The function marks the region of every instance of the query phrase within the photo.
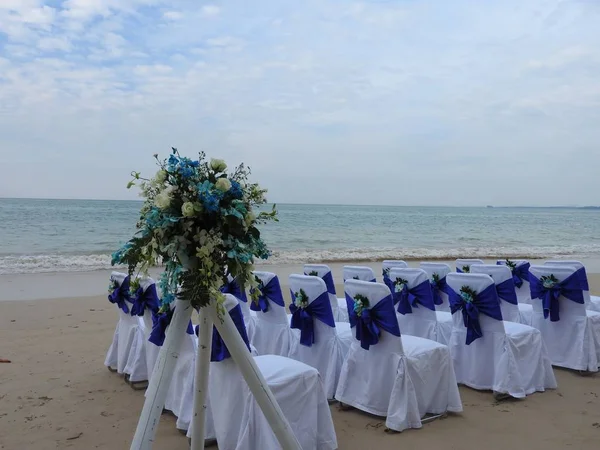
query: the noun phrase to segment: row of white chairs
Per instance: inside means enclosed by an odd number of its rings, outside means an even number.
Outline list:
[[[539,331],[526,326],[520,326],[513,310],[513,322],[506,321],[491,321],[485,315],[481,315],[480,328],[487,339],[477,339],[468,346],[460,342],[461,333],[466,333],[460,314],[454,314],[454,322],[449,312],[434,310],[450,308],[448,289],[438,290],[434,308],[420,307],[412,308],[411,314],[395,314],[403,334],[398,337],[405,348],[403,353],[398,344],[389,344],[395,355],[404,355],[406,365],[414,371],[413,377],[424,384],[417,389],[404,381],[406,390],[397,392],[418,392],[416,408],[411,409],[409,403],[403,403],[410,395],[401,395],[401,404],[390,402],[390,393],[383,389],[365,393],[364,397],[354,398],[357,388],[354,382],[358,382],[364,389],[364,381],[369,373],[355,368],[358,360],[360,366],[379,367],[373,364],[374,355],[380,351],[365,353],[359,341],[352,336],[355,330],[351,330],[348,323],[334,321],[348,311],[348,298],[338,299],[335,295],[335,286],[329,269],[322,265],[306,265],[305,272],[308,276],[290,276],[290,286],[295,294],[302,288],[311,303],[319,299],[320,304],[325,304],[324,299],[330,299],[331,316],[327,318],[314,320],[313,334],[315,338],[314,346],[302,345],[299,331],[289,327],[290,315],[286,314],[282,292],[276,275],[264,272],[255,273],[261,281],[262,301],[257,305],[252,305],[252,312],[240,289],[227,289],[235,292],[241,310],[246,321],[247,334],[253,336],[248,340],[261,349],[257,352],[265,355],[271,353],[292,357],[317,369],[324,382],[325,398],[331,398],[334,391],[336,399],[371,413],[388,417],[387,424],[392,429],[420,426],[420,419],[425,412],[433,413],[461,410],[460,398],[456,389],[456,399],[449,396],[440,398],[432,380],[424,379],[418,368],[431,366],[431,361],[443,362],[444,345],[438,345],[437,350],[423,349],[436,343],[409,335],[413,333],[420,334],[420,326],[415,331],[409,327],[419,321],[418,316],[422,312],[435,316],[435,322],[441,322],[439,316],[449,315],[450,332],[445,338],[449,343],[451,352],[446,351],[454,382],[449,384],[456,386],[456,381],[480,389],[488,389],[518,397],[526,395],[537,390],[555,387],[555,381],[549,363]],[[372,283],[375,278],[370,268],[358,267],[344,267],[346,298],[353,288],[366,297],[376,298],[371,304],[377,304],[389,296],[394,301],[395,297],[403,297],[406,304],[405,296],[390,280],[402,279],[407,286],[402,286],[405,291],[421,285],[437,272],[439,279],[448,278],[448,284],[456,293],[462,286],[452,287],[450,280],[465,275],[449,274],[449,266],[434,263],[422,264],[426,276],[418,269],[406,269],[406,263],[399,261],[391,262],[384,262],[384,279],[388,278],[387,286],[398,292],[392,292],[382,284]],[[193,389],[193,360],[197,343],[191,335],[189,350],[181,353],[189,355],[189,361],[181,369],[181,383],[174,382],[169,396],[173,401],[166,406],[178,416],[178,428],[187,429],[191,415],[191,401]],[[479,284],[473,279],[474,289],[481,289],[486,282],[490,284],[483,289],[506,282],[506,267],[484,266],[480,260],[458,260],[457,270],[473,272],[467,278],[479,277]],[[512,313],[501,306],[505,303],[520,307],[528,301],[522,293],[518,297],[521,302],[517,305],[505,299],[499,301],[501,317],[508,316]],[[489,350],[501,341],[508,350],[500,356]],[[390,342],[398,339],[391,337],[387,339],[388,331],[382,330],[380,342]],[[598,370],[590,357],[586,368],[572,367],[581,370]],[[389,352],[384,352],[385,345],[370,347],[382,350],[382,361],[389,358]],[[377,408],[373,408],[373,398],[379,395],[384,401]],[[507,367],[517,367],[519,376],[507,371]],[[481,347],[479,352],[483,357],[472,358],[476,347]],[[487,379],[500,380],[499,384],[481,383]],[[582,340],[573,335],[570,342],[576,344]],[[578,270],[574,265],[566,268],[574,273]],[[435,399],[423,400],[423,392]],[[387,289],[388,296],[377,298],[384,292],[382,288]],[[176,403],[185,403],[184,397],[188,397],[187,407]],[[332,358],[322,357],[332,350]],[[439,373],[447,372],[448,362],[445,369],[440,368]],[[374,371],[373,376],[380,376],[381,371]],[[357,372],[363,376],[363,381],[356,377]],[[372,383],[376,386],[382,382],[370,381],[368,385]],[[337,318],[332,312],[337,305]],[[511,379],[513,383],[505,384],[506,379]],[[115,333],[115,340],[118,336],[119,325]],[[555,267],[554,272],[560,273],[559,267]],[[519,348],[519,359],[514,356]],[[448,375],[440,380],[443,385]],[[523,348],[530,348],[529,352],[523,352]],[[364,363],[366,357],[370,364]],[[355,281],[356,278],[367,282]],[[585,314],[591,316],[593,321],[594,314]],[[274,361],[279,365],[283,361]],[[519,260],[518,265],[525,264]],[[480,364],[484,360],[489,363]],[[403,422],[399,417],[406,418]],[[529,281],[523,280],[523,285]]]

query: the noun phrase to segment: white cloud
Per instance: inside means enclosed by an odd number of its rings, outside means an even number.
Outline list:
[[[222,11],[221,10],[218,6],[214,5],[206,5],[201,8],[202,13],[206,16],[209,17],[213,17],[218,15]]]
[[[121,187],[131,169],[153,170],[151,154],[177,146],[187,154],[202,150],[227,158],[231,164],[246,160],[277,201],[340,202],[368,203],[401,173],[404,185],[420,186],[409,196],[406,190],[379,202],[474,204],[493,196],[495,203],[559,203],[563,197],[581,197],[581,203],[594,203],[600,184],[593,168],[600,166],[600,156],[595,147],[600,138],[600,86],[597,80],[600,61],[594,50],[600,37],[597,27],[600,9],[583,2],[497,0],[485,2],[427,0],[420,2],[313,0],[297,3],[268,0],[252,3],[233,0],[202,6],[188,0],[74,0],[45,2],[41,0],[1,0],[0,5],[0,167],[0,194],[71,196],[75,184],[80,197],[124,197],[131,194]],[[48,166],[35,183],[27,182],[8,167],[18,161],[42,160]],[[477,190],[446,188],[457,184],[457,177],[482,178]],[[559,173],[564,160],[574,155],[570,174]],[[92,179],[79,168],[93,166],[101,175]],[[527,175],[536,180],[536,189],[522,190]],[[375,174],[364,169],[375,160],[380,168]],[[559,189],[552,180],[566,176]],[[584,190],[577,181],[587,176]]]
[[[163,17],[166,19],[176,21],[181,19],[182,17],[183,19],[183,15],[181,12],[175,11],[167,11],[163,13]]]

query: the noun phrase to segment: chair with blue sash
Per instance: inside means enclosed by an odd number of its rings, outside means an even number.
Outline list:
[[[580,261],[572,260],[552,260],[550,261],[546,261],[543,265],[567,265],[572,266],[576,268],[583,292],[586,308],[586,309],[598,312],[600,312],[600,297],[590,295],[589,285],[586,268]]]
[[[382,263],[382,276],[383,282],[393,293],[393,287],[390,281],[389,273],[392,268],[408,268],[408,264],[402,260],[384,260]]]
[[[251,342],[257,350],[260,355],[272,354],[273,355],[288,356],[293,340],[294,342],[296,332],[290,328],[288,317],[284,300],[279,280],[275,273],[257,271],[253,273],[259,281],[259,295],[258,304],[251,302],[250,306],[251,310],[256,312],[256,319],[253,336]]]
[[[534,328],[522,324],[503,321],[500,305],[494,281],[489,275],[476,273],[450,273],[447,277],[451,308],[453,312],[453,330],[449,345],[452,354],[457,381],[474,389],[483,390],[492,390],[496,395],[522,398],[537,391],[556,388],[557,384],[547,352],[540,332]]]
[[[445,345],[449,342],[452,331],[452,315],[445,311],[436,311],[433,293],[428,275],[423,269],[415,268],[392,268],[389,273],[393,289],[392,295],[397,313],[400,329],[404,335],[410,335],[432,340]]]
[[[289,282],[293,303],[289,306],[292,313],[291,322],[291,327],[300,331],[299,338],[295,339],[290,350],[290,358],[306,363],[319,371],[324,382],[327,398],[333,398],[343,362],[353,341],[352,331],[349,323],[336,323],[332,312],[326,283],[320,278],[315,276],[295,275],[290,275]],[[347,329],[341,329],[339,325],[347,325]]]
[[[112,272],[111,277],[111,291],[107,299],[116,306],[119,316],[119,320],[113,336],[113,341],[106,357],[105,364],[112,370],[116,370],[119,374],[123,374],[128,382],[137,384],[148,380],[148,374],[145,356],[145,344],[146,340],[143,320],[139,316],[131,314],[133,302],[130,286],[130,278],[126,273]]]
[[[345,291],[351,323],[355,338],[343,367],[335,398],[344,404],[377,416],[386,417],[386,425],[389,429],[400,431],[410,428],[421,428],[424,415],[462,411],[462,405],[453,369],[452,360],[448,347],[433,341],[412,336],[401,335],[390,290],[385,284],[348,279],[345,283]]]
[[[187,430],[191,419],[193,405],[192,400],[193,384],[196,352],[197,346],[197,337],[195,336],[191,320],[190,319],[187,329],[180,346],[171,382],[168,389],[164,407],[165,409],[170,411],[177,417],[176,426],[179,430]],[[153,345],[160,348],[163,344],[175,310],[175,302],[173,302],[167,312],[156,314],[153,317],[153,327],[148,342],[149,345]]]
[[[515,284],[517,296],[519,304],[531,304],[531,298],[529,282],[529,271],[530,263],[526,260],[511,260],[505,259],[503,260],[497,260],[496,264],[508,266],[511,270]]]
[[[145,362],[148,379],[150,379],[152,373],[159,353],[159,347],[149,342],[153,326],[153,317],[159,311],[160,303],[155,282],[152,278],[146,277],[139,278],[139,287],[131,294],[132,306],[130,312],[132,316],[137,316],[143,324],[144,332],[144,341],[139,343],[141,350],[145,352],[145,358],[141,357],[130,359],[126,368],[126,373],[144,372],[137,367]],[[136,388],[132,380],[132,387]],[[138,378],[143,378],[143,375]],[[134,377],[129,378],[134,379]]]
[[[233,361],[224,342],[214,327],[209,382],[209,394],[210,412],[213,420],[218,449],[252,450],[275,450],[281,448],[263,414],[250,391],[238,368]],[[333,450],[337,448],[337,440],[330,410],[324,390],[323,383],[317,370],[301,362],[278,355],[261,355],[253,358],[303,449],[314,449]],[[227,295],[224,305],[245,342],[250,347],[243,316],[238,302],[231,295]]]
[[[448,298],[446,278],[447,274],[451,272],[451,267],[443,263],[423,262],[420,264],[420,268],[426,272],[430,280],[433,293],[436,311],[441,311],[450,312],[449,300]]]
[[[336,322],[348,322],[347,312],[345,309],[345,299],[341,298],[337,298],[335,284],[331,269],[326,264],[305,264],[303,268],[304,275],[311,276],[316,276],[322,279],[325,283],[329,296],[333,315]],[[344,308],[340,312],[340,305]]]
[[[350,279],[354,279],[364,281],[372,282],[376,282],[376,278],[373,269],[367,266],[355,266],[347,265],[343,267],[343,276],[344,282]],[[348,305],[343,305],[346,307]]]
[[[456,259],[455,263],[456,265],[456,272],[459,273],[469,273],[470,271],[470,266],[473,264],[484,264],[484,262],[480,259]]]
[[[575,370],[594,372],[598,371],[600,364],[600,312],[586,310],[580,275],[577,268],[571,265],[533,265],[530,269],[530,286],[533,305],[533,326],[540,330],[553,365]]]
[[[515,283],[510,268],[504,265],[496,265],[486,264],[482,265],[476,264],[471,265],[471,273],[480,273],[489,275],[494,281],[500,304],[503,320],[507,322],[513,322],[520,323],[531,326],[532,314],[532,309],[531,305],[520,305],[518,302]],[[524,311],[524,315],[521,314],[521,307]]]
[[[233,295],[238,301],[242,310],[247,331],[250,340],[252,341],[256,322],[256,312],[250,309],[250,305],[248,299],[245,289],[241,286],[235,278],[228,274],[228,282],[221,287],[221,292]]]

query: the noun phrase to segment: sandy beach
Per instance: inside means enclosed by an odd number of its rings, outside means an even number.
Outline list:
[[[132,390],[119,375],[107,371],[103,363],[117,320],[116,310],[106,299],[107,271],[75,274],[13,275],[0,277],[0,356],[12,362],[0,365],[0,448],[9,450],[82,449],[128,449],[144,400],[143,392]],[[559,386],[558,390],[535,394],[519,401],[496,402],[490,392],[480,392],[460,387],[465,412],[426,424],[421,430],[410,430],[397,435],[384,433],[384,420],[355,411],[339,411],[336,404],[331,405],[340,450],[396,449],[400,448],[491,449],[596,449],[600,440],[600,375],[583,377],[567,370],[554,369]],[[188,449],[187,439],[175,429],[175,418],[165,413],[160,424],[154,449]],[[300,266],[276,268],[286,294],[287,274],[301,270]],[[590,274],[591,291],[600,295],[600,274]],[[332,266],[336,280],[341,280],[341,264]]]

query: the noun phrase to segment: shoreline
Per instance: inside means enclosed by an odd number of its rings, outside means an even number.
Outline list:
[[[55,272],[32,273],[26,274],[6,274],[0,275],[0,303],[15,301],[43,301],[47,300],[81,297],[86,298],[107,295],[110,275],[113,270],[102,269],[93,271]],[[364,265],[373,269],[377,279],[381,280],[381,261],[366,261],[352,260],[345,262],[323,262],[331,268],[337,289],[341,292],[342,273],[344,265]],[[256,264],[256,270],[274,272],[278,276],[285,295],[287,291],[289,275],[303,272],[303,264],[277,264],[276,265]],[[590,280],[590,284],[594,286],[592,279],[600,279],[600,260],[592,261],[581,259],[586,266]],[[158,279],[161,267],[151,269],[150,274],[154,279]],[[418,267],[421,259],[415,260],[405,259],[410,267]],[[431,261],[442,262],[454,267],[455,260],[439,259]],[[482,259],[486,263],[495,264],[496,259]],[[547,260],[532,260],[531,264],[540,264]],[[114,271],[125,272],[125,269],[115,268]],[[592,293],[600,296],[600,288]]]

